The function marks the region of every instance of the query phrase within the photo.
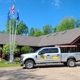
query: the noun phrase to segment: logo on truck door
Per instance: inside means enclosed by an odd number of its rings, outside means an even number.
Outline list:
[[[60,57],[57,56],[52,56],[52,59],[56,60]]]
[[[47,58],[46,56],[41,56],[40,58],[44,60],[48,59]]]

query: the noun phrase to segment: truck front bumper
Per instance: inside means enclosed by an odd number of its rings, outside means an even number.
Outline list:
[[[20,62],[20,66],[23,66],[25,64],[22,62]]]
[[[23,66],[24,64],[23,58],[21,56],[20,58],[20,66]]]
[[[23,66],[23,64],[20,64],[20,66]]]

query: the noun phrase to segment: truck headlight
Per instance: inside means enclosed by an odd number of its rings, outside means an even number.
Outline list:
[[[22,60],[24,57],[25,56],[22,56]]]
[[[24,56],[21,56],[21,60],[23,60]]]

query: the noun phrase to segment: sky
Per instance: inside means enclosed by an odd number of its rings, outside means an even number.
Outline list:
[[[60,24],[61,21],[66,17],[71,17],[71,16],[77,19],[79,19],[80,17],[80,0],[15,0],[15,16],[16,18],[17,11],[19,8],[20,21],[22,21],[28,26],[29,30],[31,27],[38,28],[41,30],[42,30],[43,26],[48,25],[46,24],[50,24],[52,27],[56,27],[56,25]],[[11,10],[14,0],[0,0],[0,31],[5,30],[6,28],[7,15],[9,8],[9,6]],[[11,13],[11,18],[13,17]]]

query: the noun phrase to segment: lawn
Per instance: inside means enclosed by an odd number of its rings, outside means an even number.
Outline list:
[[[16,67],[20,66],[20,63],[19,62],[9,63],[8,62],[10,61],[8,61],[2,60],[4,61],[0,61],[0,68],[5,67]]]

